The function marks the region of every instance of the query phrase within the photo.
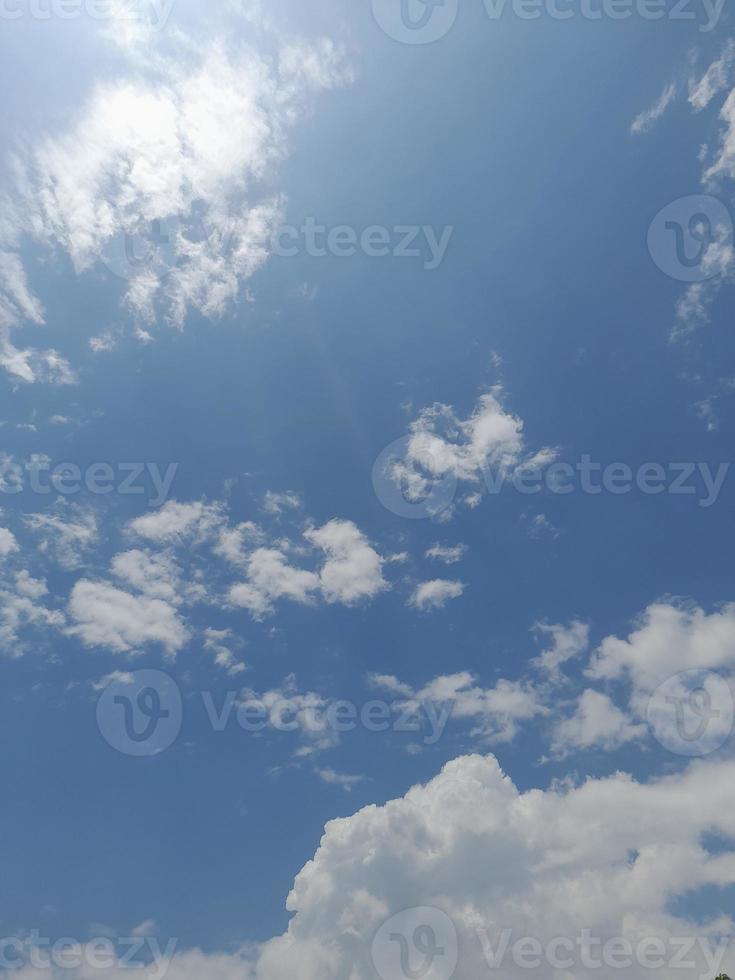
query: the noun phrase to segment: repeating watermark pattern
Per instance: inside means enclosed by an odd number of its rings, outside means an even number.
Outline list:
[[[697,194],[680,198],[661,209],[650,224],[647,238],[648,250],[654,262],[663,273],[675,280],[688,283],[704,282],[721,274],[732,259],[733,235],[733,219],[727,207],[718,199],[709,195]]]
[[[87,17],[95,21],[104,22],[114,21],[118,25],[125,22],[139,24],[157,33],[165,29],[177,0],[118,0],[114,3],[110,0],[0,0],[0,20],[10,21],[29,20],[41,22],[55,20],[76,20]]]
[[[359,228],[346,224],[326,225],[310,215],[300,225],[282,224],[259,244],[271,257],[286,259],[304,255],[314,258],[351,258],[359,254],[372,259],[382,258],[407,259],[419,262],[425,271],[436,271],[444,261],[454,233],[454,226],[436,226],[429,224],[398,224],[390,226],[375,224]],[[174,216],[140,224],[135,231],[121,232],[108,243],[102,255],[103,262],[116,277],[130,281],[146,271],[154,271],[161,279],[178,267],[187,249],[181,246],[186,242],[202,245],[214,256],[225,256],[235,247],[235,231],[227,227],[212,227],[200,215],[191,220]]]
[[[510,16],[526,21],[534,21],[543,18],[559,21],[578,19],[593,21],[624,21],[636,18],[646,21],[670,21],[697,22],[700,32],[709,33],[718,25],[726,0],[621,0],[482,0],[489,21],[497,21]],[[385,34],[393,40],[409,45],[431,44],[445,37],[454,26],[458,15],[459,0],[371,0],[374,19]]]
[[[450,918],[441,909],[430,907],[417,907],[408,909],[395,915],[382,925],[375,935],[371,948],[372,962],[382,980],[425,980],[451,980],[458,963],[458,937],[456,927]]]
[[[731,736],[735,727],[735,700],[729,682],[718,673],[705,670],[688,670],[669,678],[658,687],[650,699],[647,711],[648,722],[654,736],[664,748],[680,756],[693,757],[704,757],[720,749]]]
[[[525,496],[551,495],[566,496],[573,494],[623,496],[637,494],[648,496],[691,496],[700,508],[710,508],[718,502],[731,468],[731,463],[677,462],[645,462],[636,466],[621,462],[604,463],[596,461],[586,453],[574,462],[556,460],[540,463],[521,464],[512,469],[487,466],[483,471],[484,491],[492,497],[510,491]],[[459,481],[454,471],[442,466],[439,459],[432,470],[417,466],[411,454],[411,435],[393,442],[379,455],[373,467],[372,480],[376,495],[386,509],[397,516],[409,519],[429,519],[438,517],[452,506],[458,494]]]
[[[97,496],[122,495],[147,496],[147,505],[159,508],[168,498],[179,468],[179,463],[169,463],[163,467],[156,463],[130,462],[94,462],[84,467],[68,462],[55,463],[46,457],[36,456],[22,464],[8,458],[0,458],[0,495],[15,495],[26,492],[44,496],[53,495],[72,497],[85,492]]]
[[[546,971],[609,971],[639,969],[655,971],[674,970],[701,971],[700,980],[709,980],[718,973],[728,951],[729,941],[725,939],[715,944],[706,936],[643,936],[633,940],[624,936],[601,937],[584,927],[577,935],[556,936],[544,939],[534,936],[516,934],[512,928],[489,929],[481,925],[474,928],[462,944],[463,953],[471,955],[473,963],[484,963],[489,973],[508,970],[512,966],[519,970]],[[446,913],[434,907],[415,907],[393,916],[377,930],[371,948],[373,965],[382,980],[450,980],[458,967],[460,946],[457,927]]]
[[[33,930],[25,937],[16,936],[0,938],[0,971],[15,972],[28,969],[50,973],[55,977],[59,972],[72,971],[83,971],[86,976],[88,972],[123,970],[145,971],[146,980],[163,980],[170,968],[178,945],[178,939],[171,939],[163,946],[160,940],[150,936],[112,937],[107,936],[95,938],[82,942],[77,939],[67,937],[55,940],[43,936],[39,930]]]
[[[204,690],[200,695],[206,725],[217,734],[234,727],[247,734],[255,734],[270,730],[282,733],[302,733],[306,738],[344,735],[360,730],[378,734],[390,731],[420,739],[426,747],[436,744],[441,738],[451,717],[454,705],[451,701],[387,701],[372,699],[361,704],[343,699],[326,700],[289,697],[261,698],[233,690],[219,696]],[[97,704],[97,721],[100,732],[109,745],[117,751],[128,756],[147,757],[158,755],[174,745],[183,727],[183,699],[179,686],[169,674],[156,670],[141,670],[128,674],[116,675],[102,692]]]

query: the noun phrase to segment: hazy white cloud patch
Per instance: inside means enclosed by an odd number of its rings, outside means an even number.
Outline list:
[[[437,543],[426,551],[425,557],[449,565],[457,564],[463,560],[469,548],[463,544],[459,544],[452,546]]]
[[[658,120],[662,117],[673,102],[676,96],[677,88],[675,83],[667,84],[658,99],[648,108],[642,112],[636,117],[631,125],[631,134],[636,135],[643,134],[652,128]]]
[[[712,62],[698,81],[691,81],[689,92],[689,102],[696,112],[706,108],[715,96],[725,89],[731,80],[733,64],[735,63],[735,41],[730,40],[719,58]]]
[[[24,323],[43,324],[43,307],[32,291],[18,251],[25,240],[68,255],[78,275],[102,262],[124,287],[123,307],[137,320],[150,325],[162,316],[180,328],[191,312],[217,319],[238,300],[244,284],[268,260],[273,235],[283,218],[285,199],[278,182],[278,168],[288,155],[290,135],[295,125],[310,113],[318,94],[351,82],[351,71],[340,49],[325,37],[310,42],[272,37],[259,50],[232,39],[236,34],[220,16],[212,29],[219,37],[198,43],[178,30],[161,34],[143,20],[122,16],[128,5],[112,2],[119,15],[107,27],[129,60],[129,71],[97,85],[66,126],[18,150],[13,162],[14,185],[4,195],[0,217],[0,364],[21,381],[74,382],[73,370],[57,352],[18,348],[11,339],[10,328]],[[90,340],[94,352],[112,349],[114,337],[104,334]]]
[[[50,556],[62,567],[67,570],[73,570],[79,568],[90,551],[98,544],[99,536],[97,514],[91,507],[67,502],[62,498],[52,513],[37,513],[24,516],[23,520],[24,526],[39,537],[38,551]]]

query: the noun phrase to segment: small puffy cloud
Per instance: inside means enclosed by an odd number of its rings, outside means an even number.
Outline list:
[[[295,493],[290,491],[281,493],[271,491],[267,491],[264,497],[263,506],[263,510],[270,515],[277,516],[288,510],[298,510],[302,505],[300,497]]]
[[[449,473],[464,481],[478,481],[488,466],[495,465],[504,470],[516,463],[523,449],[523,421],[506,412],[501,403],[501,390],[497,388],[481,396],[471,416],[463,421],[449,405],[439,404],[423,411],[411,427],[411,435],[408,452],[408,462],[434,476],[440,476]]]
[[[259,548],[249,557],[247,565],[248,582],[235,584],[230,590],[229,597],[234,604],[249,610],[255,618],[259,619],[273,612],[274,603],[281,598],[303,604],[311,603],[319,587],[319,579],[315,573],[291,566],[286,555],[280,550],[269,548]]]
[[[464,583],[457,581],[436,579],[422,583],[417,586],[409,600],[409,605],[420,611],[425,611],[443,608],[451,600],[459,598],[463,593],[465,588]]]
[[[426,506],[431,507],[430,494],[438,481],[449,480],[469,484],[468,491],[462,498],[465,506],[474,508],[481,502],[484,482],[488,489],[502,486],[503,482],[521,464],[538,467],[552,461],[556,454],[554,450],[544,449],[533,455],[525,457],[524,422],[506,410],[503,404],[503,389],[497,386],[481,395],[469,418],[462,419],[452,406],[438,403],[422,411],[411,425],[404,449],[398,457],[392,458],[385,471],[386,478],[399,485],[406,500],[410,502],[426,501]],[[435,516],[446,521],[453,515],[453,507],[444,505]]]
[[[242,646],[242,642],[238,640],[231,629],[221,629],[207,628],[204,633],[204,648],[213,655],[215,664],[232,676],[236,676],[246,671],[246,665],[237,659],[232,650],[232,646]]]
[[[170,544],[182,543],[188,540],[199,543],[212,536],[224,523],[223,508],[218,504],[207,504],[202,502],[180,503],[171,499],[160,509],[133,520],[128,526],[131,533],[140,537],[157,543]]]
[[[41,602],[49,595],[46,580],[33,578],[27,571],[23,570],[15,574],[0,590],[0,649],[7,655],[13,658],[21,657],[28,649],[27,635],[41,635],[49,629],[60,629],[64,626],[65,618],[62,612],[48,608]]]
[[[363,600],[372,598],[389,587],[382,574],[383,559],[373,548],[366,537],[352,521],[334,519],[322,527],[309,530],[304,534],[307,540],[326,553],[327,559],[319,571],[320,589],[327,602],[351,605]]]
[[[102,582],[95,582],[83,579],[76,583],[69,599],[68,610],[72,625],[66,630],[69,635],[78,637],[85,646],[106,648],[118,653],[135,653],[151,645],[161,646],[168,656],[174,656],[189,640],[189,634],[173,606],[163,600],[134,595]]]
[[[0,528],[0,557],[7,557],[8,555],[18,551],[19,547],[14,534],[9,530],[5,528]]]
[[[552,752],[556,758],[563,758],[573,751],[580,749],[599,748],[609,751],[617,748],[630,741],[644,738],[648,730],[646,725],[636,723],[605,694],[589,689],[579,698],[573,715],[558,722],[553,729],[552,744]]]
[[[350,792],[355,786],[364,781],[364,776],[351,775],[339,773],[332,769],[316,769],[317,774],[322,781],[330,785],[335,785],[340,787],[347,792]]]

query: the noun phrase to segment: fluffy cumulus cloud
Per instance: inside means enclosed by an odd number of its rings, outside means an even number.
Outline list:
[[[514,956],[512,944],[526,936],[536,940],[543,947],[561,937],[573,942],[571,955],[565,945],[551,952],[570,962],[562,973],[568,977],[588,975],[575,942],[584,928],[603,941],[622,938],[635,949],[648,937],[663,943],[692,934],[692,921],[678,919],[672,911],[675,899],[694,887],[731,885],[735,880],[733,853],[709,854],[702,839],[710,830],[735,843],[735,815],[728,801],[735,770],[734,762],[695,766],[680,775],[642,785],[624,774],[579,785],[520,793],[492,757],[471,756],[454,760],[431,783],[411,789],[404,797],[329,824],[316,855],[299,874],[287,903],[294,916],[287,933],[265,945],[256,967],[257,980],[367,980],[376,976],[376,963],[396,958],[396,976],[401,976],[399,942],[381,944],[381,928],[386,921],[410,908],[441,909],[449,921],[441,921],[438,943],[457,953],[456,980],[475,980],[489,971],[488,956],[501,958],[493,973],[503,978],[528,976],[529,971]],[[716,922],[698,922],[694,934],[711,940],[714,952],[733,934],[733,921],[725,915]],[[657,970],[634,962],[625,975],[634,977],[669,976],[668,963],[678,950],[671,945]],[[715,975],[717,966],[732,969],[732,954],[722,963],[707,963],[698,947],[692,954],[701,973]],[[429,976],[448,976],[440,958]],[[532,975],[550,975],[551,969],[543,963]],[[395,920],[393,933],[400,933],[400,920]]]
[[[327,555],[319,571],[320,588],[327,602],[349,605],[374,597],[388,587],[382,573],[382,558],[371,545],[366,537],[352,521],[334,520],[320,528],[308,530],[304,537]]]
[[[469,417],[462,419],[452,406],[438,403],[422,411],[412,424],[402,452],[386,460],[386,472],[377,474],[377,479],[387,479],[399,487],[408,502],[422,502],[432,514],[432,491],[439,481],[454,481],[468,489],[463,503],[474,508],[480,501],[484,485],[490,487],[499,486],[519,465],[538,466],[553,459],[556,453],[548,448],[531,455],[526,452],[522,420],[504,408],[504,393],[499,386],[481,395]],[[453,508],[442,498],[435,515],[445,520],[452,516]]]
[[[167,602],[141,595],[134,595],[103,582],[95,582],[82,579],[74,585],[70,598],[68,610],[71,624],[67,629],[68,635],[76,637],[86,646],[105,648],[118,653],[131,653],[140,651],[150,645],[160,646],[168,656],[172,656],[189,640],[189,634],[174,608]]]
[[[57,352],[15,348],[8,332],[14,325],[44,323],[43,306],[33,294],[17,250],[27,240],[67,254],[79,275],[101,261],[125,284],[124,304],[137,322],[154,322],[160,313],[181,327],[190,311],[217,318],[239,297],[244,283],[267,261],[272,237],[283,215],[284,198],[273,177],[287,153],[290,130],[312,105],[316,94],[349,81],[349,71],[339,50],[326,38],[308,42],[269,38],[269,57],[244,44],[220,40],[198,43],[177,30],[160,42],[154,32],[114,31],[131,63],[128,75],[99,84],[64,130],[44,137],[18,154],[14,162],[15,185],[5,197],[0,215],[0,363],[19,379],[73,381],[72,371]]]
[[[258,619],[272,613],[277,600],[285,599],[304,604],[310,604],[321,598],[331,604],[353,605],[373,598],[389,586],[382,574],[383,559],[353,522],[336,519],[319,528],[307,528],[303,536],[310,545],[324,556],[319,566],[312,571],[292,564],[281,543],[280,548],[257,548],[246,560],[247,580],[232,586],[229,594],[232,602],[247,609]]]
[[[552,742],[552,754],[561,758],[578,749],[601,748],[605,750],[613,750],[630,741],[645,737],[647,730],[646,725],[633,723],[626,712],[617,707],[609,696],[598,691],[589,689],[583,692],[576,705],[573,715],[560,721],[554,728]]]
[[[459,598],[463,593],[465,587],[463,583],[458,581],[436,579],[420,583],[410,597],[409,604],[420,611],[425,611],[443,608],[450,600]]]
[[[612,636],[605,639],[593,657],[587,673],[590,678],[598,680],[628,680],[632,685],[634,701],[644,698],[674,674],[691,670],[713,670],[723,669],[729,673],[735,669],[735,604],[728,604],[718,612],[708,613],[694,605],[677,605],[662,602],[649,606],[640,618],[634,630],[624,639]]]

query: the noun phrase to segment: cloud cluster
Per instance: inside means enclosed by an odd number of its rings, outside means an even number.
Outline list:
[[[282,218],[285,199],[274,178],[288,151],[289,132],[311,107],[317,94],[349,81],[350,72],[339,49],[326,38],[311,42],[270,38],[271,55],[266,55],[243,43],[227,40],[224,29],[220,38],[201,43],[179,32],[170,33],[165,44],[150,32],[124,38],[123,50],[131,62],[127,75],[99,84],[63,131],[41,138],[15,156],[15,185],[4,197],[0,211],[0,363],[19,380],[74,381],[73,371],[55,351],[19,350],[11,342],[10,327],[44,322],[43,306],[32,292],[18,251],[25,241],[67,254],[78,275],[100,262],[127,284],[123,303],[136,322],[151,324],[162,314],[179,328],[192,310],[206,317],[220,317],[241,294],[242,286],[268,259],[272,236]]]

